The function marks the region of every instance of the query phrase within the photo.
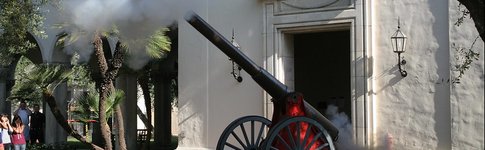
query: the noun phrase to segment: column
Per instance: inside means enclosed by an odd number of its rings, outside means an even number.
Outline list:
[[[11,89],[13,86],[15,82],[12,75],[13,73],[7,68],[2,67],[1,69],[0,67],[0,113],[5,113],[10,114],[11,112],[11,102],[6,100],[9,97]]]
[[[167,36],[171,39],[171,50],[167,57],[161,61],[159,61],[152,66],[151,78],[154,85],[154,120],[154,139],[155,145],[152,149],[159,150],[172,150],[171,144],[172,134],[171,129],[172,119],[171,102],[172,98],[170,86],[173,78],[174,80],[177,76],[178,42],[178,29],[176,25],[172,25],[169,32],[167,32]]]
[[[154,114],[155,120],[154,133],[154,137],[155,145],[152,149],[159,150],[167,150],[171,149],[171,139],[172,135],[171,130],[171,105],[170,86],[171,80],[168,75],[162,74],[155,74],[151,76],[154,83],[154,110],[155,110]]]
[[[6,97],[7,99],[6,92],[7,94],[6,86],[6,82],[4,78],[3,80],[0,76],[0,113],[4,113],[6,109],[7,105],[6,104]]]
[[[45,139],[46,144],[49,144],[66,142],[68,134],[65,131],[57,122],[48,105],[45,105],[44,113],[46,117]],[[54,96],[56,100],[57,104],[58,107],[63,116],[67,119],[67,101],[71,98],[69,93],[67,89],[67,83],[60,83],[62,84],[58,85],[54,92]]]
[[[134,149],[138,148],[136,147],[137,133],[137,122],[136,124],[137,118],[137,81],[136,74],[121,74],[116,80],[116,88],[119,89],[123,90],[125,94],[125,98],[121,103],[121,108],[123,116],[125,135],[126,145],[128,150]]]
[[[7,99],[9,90],[7,86],[8,82],[7,80],[3,79],[0,76],[0,113],[10,113],[10,102],[6,101]]]

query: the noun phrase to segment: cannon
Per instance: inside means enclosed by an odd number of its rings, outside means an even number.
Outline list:
[[[217,150],[234,149],[256,150],[283,149],[287,150],[298,149],[309,149],[311,150],[318,149],[335,150],[334,142],[338,140],[338,129],[327,119],[309,104],[304,99],[302,94],[297,92],[291,91],[282,83],[264,69],[255,63],[245,55],[228,40],[226,39],[199,16],[193,12],[188,12],[184,18],[190,24],[245,71],[271,96],[274,107],[274,112],[271,120],[260,116],[245,116],[235,120],[226,127],[219,139],[216,148]],[[264,134],[265,130],[268,133]]]

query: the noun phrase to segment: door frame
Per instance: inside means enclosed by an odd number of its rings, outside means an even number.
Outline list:
[[[367,64],[371,54],[368,50],[371,46],[371,38],[369,34],[370,27],[363,25],[367,20],[364,18],[363,7],[351,7],[343,9],[336,9],[322,10],[317,12],[309,11],[286,13],[277,12],[276,9],[277,2],[265,3],[264,9],[263,30],[264,45],[263,58],[264,62],[263,67],[291,89],[295,89],[291,80],[291,66],[286,62],[291,62],[291,54],[293,50],[293,41],[292,34],[299,33],[306,33],[332,31],[345,29],[350,31],[350,42],[351,80],[351,107],[352,115],[350,117],[352,124],[353,131],[352,138],[355,143],[362,146],[371,146],[373,142],[375,125],[374,120],[374,104],[372,96],[372,85],[371,72],[366,69],[373,66]],[[265,117],[271,118],[273,111],[273,106],[270,95],[264,92],[263,96],[263,111]]]

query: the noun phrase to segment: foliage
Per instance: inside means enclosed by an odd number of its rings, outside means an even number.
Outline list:
[[[172,42],[171,44],[170,38],[165,34],[170,30],[167,28],[161,28],[157,30],[147,39],[147,44],[145,47],[146,52],[150,58],[159,60],[155,62],[159,63],[161,62],[160,60],[166,57],[170,51]],[[141,70],[139,72],[141,76],[146,76],[148,81],[147,80],[148,85],[149,93],[151,99],[154,99],[154,91],[153,80],[151,79],[151,75],[152,69],[150,68],[150,64],[148,64]],[[171,85],[171,89],[172,93],[170,94],[175,94],[172,92],[176,92],[173,88],[174,84],[176,86],[176,82],[172,82]],[[174,96],[172,95],[173,99],[172,100],[172,104],[174,104]]]
[[[57,35],[57,37],[58,37],[56,42],[54,46],[55,48],[53,49],[63,49],[65,46],[66,45],[68,44],[65,44],[70,42],[69,34],[65,33],[67,32],[63,32]]]
[[[79,63],[80,56],[78,53],[74,53],[74,54],[71,58],[71,62],[69,62],[73,65],[72,68],[73,72],[72,76],[69,76],[68,81],[68,86],[72,88],[81,89],[89,89],[94,83],[91,78],[90,73],[88,67],[90,67],[86,64],[83,64]],[[65,32],[63,32],[57,35],[58,37],[57,41],[55,45],[55,49],[64,49],[66,45],[70,45],[71,44],[78,39],[79,39],[79,33],[75,33],[69,34]]]
[[[167,28],[161,28],[161,29],[154,31],[156,32],[147,39],[148,42],[146,47],[146,51],[148,55],[152,58],[159,59],[163,58],[170,50],[170,46],[171,44],[170,40],[165,34],[165,33],[170,30]]]
[[[36,84],[24,84],[30,82],[29,74],[31,73],[35,66],[30,60],[25,57],[21,56],[19,60],[16,67],[15,75],[15,83],[12,90],[12,95],[10,100],[16,101],[23,100],[27,99],[36,103],[39,103],[42,98],[42,93],[39,89],[38,91]],[[19,98],[14,98],[14,97],[18,97]]]
[[[44,38],[47,36],[42,29],[44,17],[41,10],[47,10],[39,8],[50,1],[57,1],[55,0],[23,0],[19,1],[15,0],[6,0],[0,2],[0,65],[8,65],[12,63],[14,56],[22,55],[36,46],[34,37],[30,33],[38,37]],[[90,81],[87,77],[88,72],[85,66],[79,65],[75,65],[73,69],[68,68],[68,66],[50,65],[28,65],[21,67],[22,71],[16,71],[22,74],[13,88],[12,93],[9,99],[24,99],[30,97],[40,100],[42,96],[45,92],[52,93],[55,88],[61,83],[67,81],[70,87],[89,87],[92,85]],[[147,53],[150,57],[158,59],[163,58],[170,49],[170,42],[164,33],[169,30],[165,28],[156,31],[153,35],[148,38],[143,40],[148,43],[145,48]],[[122,92],[114,92],[108,96],[113,98],[108,98],[108,103],[113,102],[107,105],[111,108],[100,114],[109,113],[114,109],[117,103],[123,99]],[[67,39],[67,33],[63,33],[56,44],[56,48],[62,49],[64,45],[76,42],[79,37],[74,35]],[[104,36],[115,36],[119,31],[115,30],[112,32],[102,32]],[[113,77],[117,75],[115,71]],[[78,72],[72,70],[81,70]],[[112,77],[109,81],[113,81]],[[81,31],[78,33],[85,33]],[[102,105],[107,103],[100,103]]]
[[[482,0],[477,1],[463,0],[459,0],[458,10],[461,12],[461,16],[457,20],[454,25],[459,27],[463,23],[466,18],[473,19],[476,28],[480,35],[476,37],[472,44],[471,44],[470,48],[459,47],[454,43],[450,46],[456,51],[454,55],[456,62],[457,62],[452,70],[458,74],[452,78],[451,83],[456,84],[460,83],[460,80],[468,69],[469,69],[471,65],[475,60],[479,60],[479,52],[473,50],[474,45],[480,36],[482,36],[482,41],[485,40],[483,37],[483,32],[484,27],[483,20],[483,9],[484,1]]]
[[[457,20],[454,25],[459,26],[462,24],[465,19],[465,18],[470,17],[470,15],[469,17],[470,12],[467,8],[466,10],[466,7],[464,8],[463,4],[460,3],[458,6],[458,9],[462,14]]]
[[[0,46],[0,65],[8,65],[13,61],[14,55],[24,54],[26,51],[35,46],[36,45],[28,40],[28,34],[31,33],[40,37],[45,37],[45,34],[42,28],[44,18],[41,11],[40,7],[48,2],[47,0],[4,0],[0,2]]]
[[[170,38],[165,34],[170,30],[165,27],[160,27],[159,29],[154,31],[151,35],[145,38],[135,39],[121,39],[123,44],[128,48],[125,57],[126,60],[149,59],[150,61],[145,62],[150,62],[162,60],[167,56],[171,49],[171,43]],[[151,65],[149,63],[144,66],[140,66],[134,70],[131,68],[126,67],[122,68],[124,72],[138,72],[140,68]],[[144,54],[140,54],[136,48],[140,48],[144,50]],[[145,46],[139,46],[143,44]]]
[[[99,117],[99,112],[98,114],[99,106],[99,93],[96,92],[91,90],[87,93],[75,99],[75,104],[74,102],[75,110],[71,112],[75,117],[75,118],[81,120],[79,121],[87,122],[87,120],[91,120]],[[109,94],[106,102],[108,107],[107,108],[105,113],[106,113],[107,118],[108,118],[112,115],[116,105],[120,104],[125,97],[124,98],[124,93],[123,91],[119,89],[115,89],[112,93]]]
[[[474,60],[479,60],[479,53],[474,51],[473,48],[475,44],[479,37],[477,36],[474,41],[470,47],[471,48],[465,48],[456,46],[454,42],[452,45],[452,48],[455,49],[456,53],[455,54],[455,58],[457,63],[453,71],[457,72],[458,74],[457,76],[453,78],[452,83],[460,83],[460,80],[468,69],[469,69]]]
[[[485,18],[485,12],[484,7],[485,9],[485,0],[456,0],[460,3],[459,8],[459,9],[463,14],[461,18],[465,18],[465,17],[469,15],[472,20],[474,21],[475,27],[477,30],[481,38],[485,43],[485,20],[482,18]],[[457,20],[458,24],[461,24],[460,19]],[[462,9],[461,6],[463,6],[467,9],[465,10]]]
[[[73,72],[65,66],[59,65],[48,65],[50,64],[39,65],[29,64],[23,65],[24,61],[23,59],[19,65],[20,65],[17,69],[18,77],[15,84],[12,89],[9,99],[22,100],[31,100],[38,101],[42,99],[42,92],[47,91],[52,92],[61,82],[66,81],[68,77]]]
[[[74,65],[72,68],[73,72],[72,75],[68,77],[68,82],[67,82],[69,87],[79,89],[93,89],[94,83],[92,79],[91,78],[89,70],[87,65],[83,64],[79,65]]]

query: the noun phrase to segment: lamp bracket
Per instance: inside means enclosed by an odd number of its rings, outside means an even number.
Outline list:
[[[406,60],[405,61],[403,57],[401,61],[401,57],[400,54],[402,53],[398,53],[398,65],[399,71],[402,77],[406,77],[407,76],[407,72],[401,67],[403,66],[407,63]]]
[[[241,76],[241,72],[242,68],[236,63],[231,59],[229,59],[232,63],[232,72],[229,74],[232,74],[235,80],[239,82],[240,84],[243,80],[243,78]]]

